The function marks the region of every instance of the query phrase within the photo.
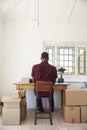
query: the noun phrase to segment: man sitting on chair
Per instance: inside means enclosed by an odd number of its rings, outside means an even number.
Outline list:
[[[39,80],[42,81],[50,81],[54,84],[56,81],[57,75],[57,71],[55,66],[51,65],[48,63],[49,57],[49,56],[47,52],[43,52],[41,55],[41,63],[33,65],[32,70],[32,75],[31,73],[32,77],[32,80],[34,83]],[[42,104],[42,100],[40,97],[38,100],[38,105],[37,103],[38,107],[38,110],[42,112],[44,111],[43,108]],[[53,95],[54,91],[52,91],[51,96],[51,110],[53,113],[54,109],[54,99]]]

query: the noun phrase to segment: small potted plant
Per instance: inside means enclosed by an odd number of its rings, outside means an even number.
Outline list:
[[[63,83],[64,81],[63,74],[66,70],[66,69],[61,67],[61,68],[58,69],[58,70],[60,74],[60,78],[58,78],[58,83]]]

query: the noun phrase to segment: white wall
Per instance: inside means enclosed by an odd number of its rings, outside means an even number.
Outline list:
[[[1,61],[2,63],[1,58],[1,53],[2,45],[2,41],[3,35],[2,34],[3,32],[2,27],[3,29],[2,19],[0,17],[0,84],[1,82]],[[1,98],[1,83],[0,85],[0,100]]]
[[[85,25],[85,27],[83,22],[81,25],[71,23],[64,23],[60,24],[53,22],[48,21],[50,22],[45,21],[45,20],[49,15],[45,17],[45,19],[44,19],[40,17],[39,26],[37,27],[32,20],[33,17],[31,17],[32,11],[31,7],[30,10],[28,9],[26,13],[27,13],[25,18],[25,14],[20,16],[20,12],[24,10],[22,9],[18,10],[15,14],[11,16],[5,21],[4,26],[4,31],[3,33],[4,35],[2,47],[1,67],[1,71],[0,75],[2,80],[1,80],[0,84],[1,88],[1,95],[2,97],[8,95],[10,90],[15,89],[15,85],[13,85],[13,84],[21,79],[21,77],[30,77],[31,75],[31,69],[33,65],[34,64],[40,62],[40,55],[43,49],[43,41],[87,41],[87,35],[86,37],[87,31],[87,25]],[[35,98],[33,94],[33,91],[27,91],[27,95],[28,107],[31,108],[35,107]],[[61,96],[60,90],[59,92],[55,92],[55,107],[60,107],[60,94]],[[72,86],[77,86],[77,84],[72,84]],[[83,86],[83,84],[79,84],[79,86]],[[52,17],[51,18],[53,21]]]

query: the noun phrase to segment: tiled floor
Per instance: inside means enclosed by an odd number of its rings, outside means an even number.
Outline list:
[[[0,130],[87,130],[87,123],[64,123],[64,120],[62,115],[61,110],[56,110],[56,111],[52,113],[53,123],[53,124],[51,127],[49,119],[45,120],[47,119],[41,119],[43,120],[38,119],[37,121],[37,125],[34,125],[34,117],[35,113],[34,110],[27,110],[27,116],[24,122],[23,120],[20,126],[2,126],[2,116],[0,116]]]

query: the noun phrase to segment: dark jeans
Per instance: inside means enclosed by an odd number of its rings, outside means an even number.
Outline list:
[[[43,107],[42,102],[42,98],[38,98],[37,101],[37,103],[38,109],[42,109]],[[51,104],[49,105],[51,105],[51,109],[54,109],[54,98],[53,93],[52,91],[50,100]]]

